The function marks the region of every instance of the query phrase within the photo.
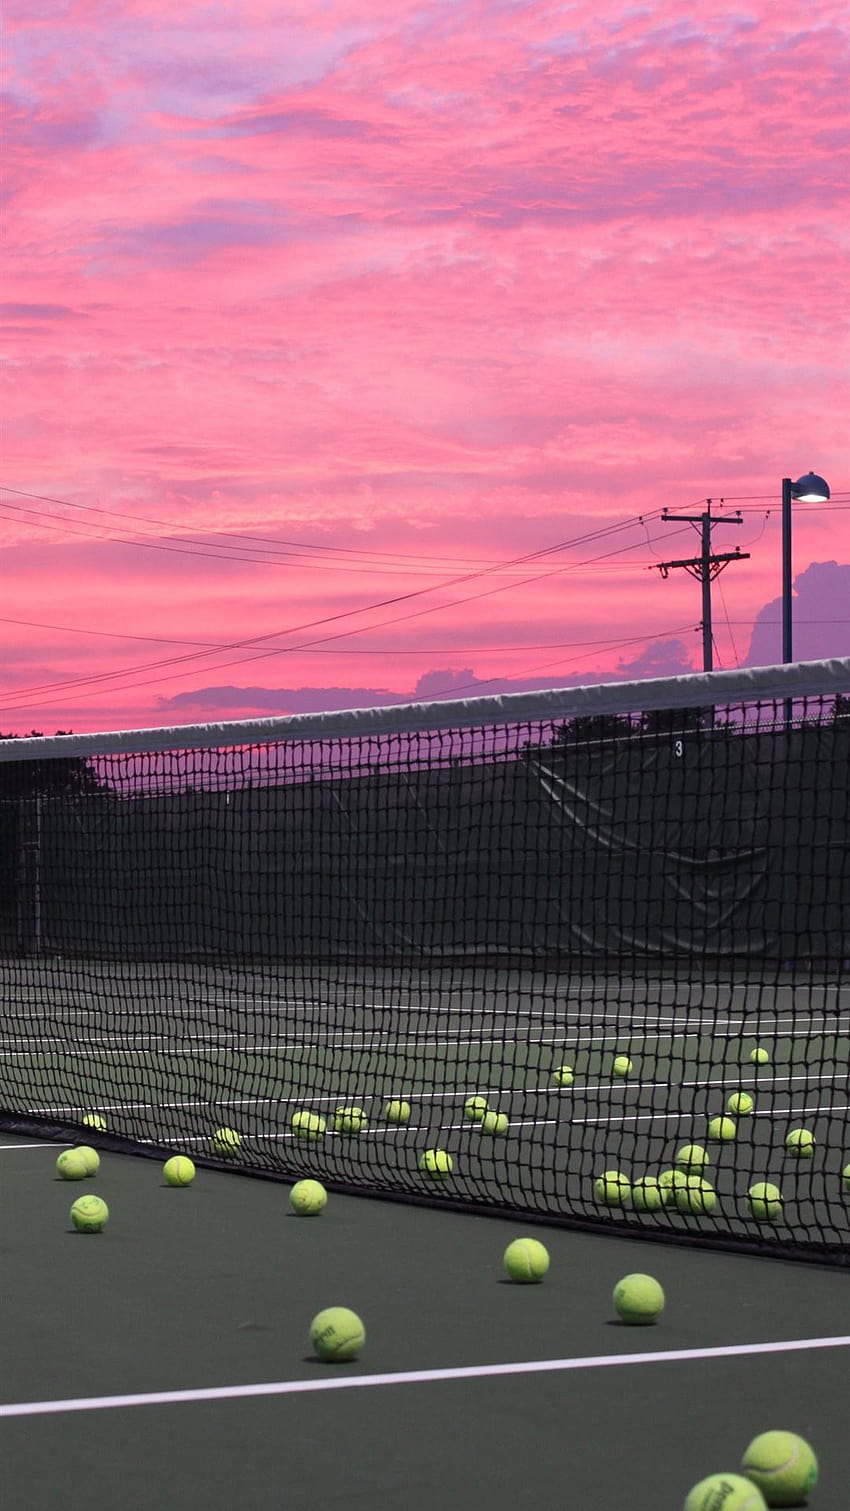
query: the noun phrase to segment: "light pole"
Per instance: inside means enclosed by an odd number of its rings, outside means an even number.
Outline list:
[[[792,518],[792,500],[803,502],[824,502],[830,498],[829,487],[823,478],[811,472],[794,482],[789,478],[782,479],[782,660],[784,665],[793,661],[792,644],[792,562],[791,540]]]

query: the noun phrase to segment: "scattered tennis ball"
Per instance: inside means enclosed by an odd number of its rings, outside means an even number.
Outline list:
[[[708,1139],[718,1142],[729,1142],[735,1140],[737,1132],[737,1124],[733,1118],[726,1116],[716,1116],[708,1123]]]
[[[511,1242],[505,1250],[503,1261],[505,1273],[510,1280],[520,1284],[539,1283],[548,1271],[550,1264],[550,1255],[542,1243],[532,1238],[520,1238]]]
[[[336,1108],[333,1127],[336,1132],[353,1134],[359,1133],[366,1127],[367,1121],[365,1110],[359,1107],[348,1106]]]
[[[169,1158],[163,1165],[163,1175],[167,1184],[172,1187],[185,1187],[191,1184],[195,1178],[196,1170],[193,1162],[189,1157],[176,1155]]]
[[[711,1162],[708,1153],[702,1146],[690,1144],[680,1148],[675,1156],[675,1164],[678,1168],[695,1172],[705,1168]]]
[[[748,1189],[747,1198],[751,1214],[756,1221],[775,1222],[781,1218],[783,1209],[783,1201],[781,1191],[776,1185],[769,1182],[756,1182]]]
[[[628,1203],[631,1192],[631,1184],[628,1178],[620,1172],[615,1170],[608,1170],[595,1180],[595,1192],[598,1201],[605,1205],[612,1206],[623,1206]]]
[[[343,1307],[331,1307],[323,1310],[314,1317],[310,1330],[310,1340],[316,1355],[325,1362],[347,1362],[357,1357],[365,1341],[365,1330],[362,1322],[355,1312]]]
[[[558,1085],[567,1088],[572,1086],[574,1082],[574,1070],[572,1066],[564,1064],[556,1069],[553,1074],[553,1078]]]
[[[294,1112],[291,1119],[291,1126],[293,1131],[298,1137],[312,1139],[319,1139],[326,1133],[326,1120],[322,1115],[312,1112],[302,1110]]]
[[[809,1491],[815,1487],[818,1477],[818,1461],[810,1445],[802,1438],[792,1432],[775,1430],[763,1433],[756,1437],[744,1453],[741,1466],[743,1473],[759,1488],[768,1507],[798,1506],[804,1503]]]
[[[850,1193],[850,1163],[842,1170],[842,1183],[845,1192]]]
[[[631,1201],[634,1208],[639,1211],[658,1211],[666,1204],[667,1192],[661,1185],[658,1177],[650,1176],[643,1176],[634,1182],[631,1188]]]
[[[750,1064],[758,1065],[770,1064],[770,1055],[767,1049],[759,1046],[754,1048],[749,1055]]]
[[[615,1077],[620,1078],[626,1078],[633,1072],[633,1064],[630,1058],[626,1055],[619,1055],[615,1057],[612,1066],[612,1072]]]
[[[812,1132],[808,1128],[801,1127],[790,1130],[785,1141],[786,1150],[793,1156],[800,1158],[812,1158],[815,1151],[816,1140]]]
[[[109,1217],[109,1212],[106,1202],[96,1195],[88,1194],[80,1197],[74,1202],[70,1210],[70,1217],[73,1225],[78,1232],[87,1233],[98,1233],[102,1231]]]
[[[83,1116],[82,1121],[82,1126],[99,1132],[105,1132],[107,1129],[107,1121],[103,1115],[96,1113],[90,1113]]]
[[[93,1147],[86,1145],[78,1145],[74,1152],[84,1159],[87,1169],[87,1173],[91,1176],[96,1175],[100,1168],[101,1161],[99,1153]]]
[[[692,1488],[685,1501],[683,1511],[767,1511],[765,1501],[759,1489],[749,1480],[738,1474],[725,1472],[713,1474],[702,1480]]]
[[[490,1110],[485,1115],[480,1124],[480,1128],[483,1133],[501,1136],[507,1135],[509,1123],[507,1115],[503,1113]]]
[[[753,1097],[749,1093],[743,1092],[737,1092],[729,1096],[727,1103],[727,1109],[729,1113],[738,1116],[744,1116],[752,1113],[755,1105]]]
[[[314,1179],[302,1179],[294,1184],[290,1191],[289,1200],[292,1211],[299,1215],[315,1215],[323,1211],[327,1204],[328,1197],[325,1187],[318,1181]]]
[[[387,1121],[396,1124],[407,1124],[411,1116],[411,1107],[408,1102],[401,1100],[393,1100],[387,1104],[384,1115]]]
[[[663,1311],[665,1302],[664,1292],[659,1282],[649,1275],[638,1273],[634,1273],[626,1276],[618,1282],[613,1291],[613,1304],[620,1320],[629,1325],[647,1325],[655,1323]]]
[[[469,1120],[480,1123],[484,1118],[488,1110],[488,1101],[482,1096],[472,1096],[465,1101],[464,1108],[464,1114]]]
[[[78,1149],[64,1150],[56,1160],[56,1172],[62,1180],[81,1180],[86,1178],[90,1173],[85,1159]]]
[[[220,1157],[232,1157],[241,1147],[241,1136],[237,1131],[227,1127],[220,1127],[213,1136],[213,1149]]]
[[[431,1149],[423,1152],[419,1161],[419,1169],[433,1179],[444,1179],[452,1172],[453,1166],[452,1157],[445,1151],[440,1149]]]
[[[701,1177],[689,1174],[683,1182],[674,1188],[676,1208],[682,1213],[690,1215],[709,1215],[715,1210],[717,1199],[716,1191],[708,1181]]]

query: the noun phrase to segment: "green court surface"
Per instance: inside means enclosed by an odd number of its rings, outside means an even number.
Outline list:
[[[166,1187],[158,1160],[105,1151],[98,1176],[78,1184],[54,1175],[59,1146],[0,1136],[3,1205],[0,1245],[4,1317],[0,1346],[0,1471],[4,1511],[171,1511],[279,1511],[284,1508],[470,1511],[679,1511],[690,1485],[712,1470],[734,1469],[751,1437],[773,1426],[798,1431],[815,1446],[822,1468],[811,1511],[847,1511],[850,1468],[847,1434],[850,1290],[844,1270],[566,1229],[332,1192],[325,1213],[308,1219],[290,1214],[287,1184],[206,1168],[186,1190]],[[366,1322],[367,1340],[360,1359],[345,1365],[320,1364],[311,1355],[308,1333],[312,1315],[327,1305],[350,1305]],[[630,1271],[649,1271],[663,1284],[668,1304],[658,1325],[638,1329],[615,1322],[610,1296],[616,1281]],[[553,1262],[542,1285],[519,1286],[502,1279],[505,1244],[528,1231],[546,1243]],[[89,1189],[107,1199],[111,1220],[100,1235],[76,1235],[67,1219],[72,1200]]]

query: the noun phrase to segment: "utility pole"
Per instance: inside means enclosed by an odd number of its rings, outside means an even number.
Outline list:
[[[673,568],[684,568],[702,584],[702,613],[703,669],[707,671],[713,670],[713,655],[711,583],[730,561],[749,559],[749,553],[743,553],[738,549],[730,553],[711,553],[711,531],[718,524],[743,524],[740,511],[733,515],[719,515],[711,513],[712,499],[706,499],[706,510],[699,515],[672,515],[665,509],[661,516],[663,522],[682,521],[699,526],[701,538],[701,552],[698,557],[659,563],[657,567],[665,581]]]

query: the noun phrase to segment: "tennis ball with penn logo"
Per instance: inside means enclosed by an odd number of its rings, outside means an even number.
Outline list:
[[[310,1329],[310,1340],[315,1353],[324,1362],[347,1362],[357,1357],[365,1342],[365,1328],[359,1316],[347,1307],[331,1307],[323,1310],[314,1317]]]

